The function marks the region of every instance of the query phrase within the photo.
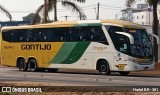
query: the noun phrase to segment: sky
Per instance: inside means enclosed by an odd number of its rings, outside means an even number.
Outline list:
[[[86,0],[86,3],[75,3],[78,5],[82,8],[87,17],[87,19],[96,19],[97,5],[99,1],[100,4],[100,19],[115,19],[115,14],[119,13],[120,11],[121,10],[125,8],[125,0]],[[23,17],[31,13],[34,13],[38,7],[44,3],[44,0],[0,0],[0,5],[3,5],[11,14],[13,18],[12,20],[17,21],[21,21]],[[61,6],[60,2],[58,5],[58,20],[65,20],[65,17],[63,16],[69,16],[68,19],[69,20],[79,20],[78,17],[78,15],[70,10],[67,9]],[[9,20],[6,16],[1,10],[0,12],[0,21],[7,21]],[[52,20],[54,17],[54,12],[51,12],[49,18]]]

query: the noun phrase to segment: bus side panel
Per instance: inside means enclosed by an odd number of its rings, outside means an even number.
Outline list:
[[[26,59],[26,52],[21,50],[21,44],[17,43],[9,43],[4,41],[3,43],[2,41],[2,56],[3,54],[2,59],[2,64],[8,66],[16,66],[17,59],[18,57],[22,57]]]
[[[58,66],[54,65],[54,63],[52,61],[56,56],[62,47],[64,43],[65,42],[55,42],[51,43],[47,43],[51,45],[51,50],[47,51],[44,51],[42,54],[42,67],[45,68],[56,68],[61,67],[63,66]]]
[[[107,61],[108,61],[109,65],[110,65],[110,69],[112,70],[113,60],[113,52],[114,50],[108,45],[103,44],[101,43],[95,42],[91,42],[90,44],[84,52],[82,56],[80,58],[75,64],[76,64],[76,68],[79,69],[89,69],[96,70],[96,66],[98,59],[103,59]]]
[[[64,42],[64,43],[60,49],[55,56],[55,58],[54,56],[50,63],[52,63],[52,65],[48,68],[54,68],[52,67],[61,68],[74,68],[75,70],[76,66],[76,63],[80,58],[88,46],[90,44],[87,42]]]

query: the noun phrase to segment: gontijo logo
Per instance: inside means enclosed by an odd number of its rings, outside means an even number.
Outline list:
[[[22,44],[21,47],[22,50],[51,50],[51,45],[49,44],[43,44],[45,45],[37,44]]]

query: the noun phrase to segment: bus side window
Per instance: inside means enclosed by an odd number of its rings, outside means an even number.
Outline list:
[[[61,43],[62,42],[66,41],[66,37],[67,33],[66,35],[67,31],[68,33],[67,28],[60,28],[59,30],[60,38]]]
[[[45,29],[46,33],[47,31],[46,37],[47,35],[47,41],[50,42],[54,41],[55,35],[52,31],[52,29]]]
[[[23,37],[22,39],[23,34],[22,36],[22,30],[12,30],[11,37],[12,42],[22,42],[22,41]]]
[[[60,42],[60,30],[58,28],[54,28],[53,31],[53,32],[55,35],[54,41],[59,42]]]
[[[26,36],[27,34],[26,40],[27,42],[31,42],[35,41],[35,37],[34,33],[36,33],[32,31],[34,30],[28,30]]]
[[[28,30],[25,29],[20,31],[22,31],[21,34],[22,32],[21,36],[22,35],[20,39],[21,39],[21,42],[26,42],[27,40],[27,34]]]
[[[95,40],[101,42],[107,41],[105,36],[101,27],[96,27],[94,28],[95,34]]]
[[[66,33],[65,31],[66,35],[65,33],[66,41],[68,42],[73,41],[72,37],[71,36],[72,30],[70,28],[66,28]]]
[[[80,41],[79,33],[80,27],[75,27],[74,29],[73,27],[72,38],[73,36],[73,41]]]
[[[86,41],[86,34],[85,31],[86,33],[85,29],[86,31],[85,27],[79,27],[81,28],[77,28],[78,41]]]
[[[89,39],[90,37],[90,41],[99,42],[105,44],[109,45],[108,44],[108,42],[105,36],[101,26],[93,26],[95,27],[90,27],[89,31],[91,32],[89,33],[90,35]]]
[[[44,31],[44,29],[38,29],[36,35],[37,33],[36,38],[36,39],[38,42],[42,42],[47,41],[47,32]]]
[[[100,35],[98,31],[97,32],[95,28],[92,28],[92,40],[94,41],[98,41],[100,39]]]
[[[72,28],[71,37],[70,39],[74,42],[77,41],[79,41],[78,31],[77,27],[73,27],[75,28]]]
[[[68,27],[64,29],[64,37],[65,41],[64,39],[65,42],[69,42],[73,40],[72,38],[71,40],[71,37],[72,29]]]
[[[106,29],[109,29],[107,30],[114,44],[115,48],[119,51],[124,52],[122,53],[127,53],[127,48],[128,50],[127,45],[129,39],[125,36],[117,34],[115,33],[118,31],[123,32],[123,29],[121,27],[115,26],[110,26]]]
[[[25,31],[23,30],[19,30],[19,34],[18,32],[19,36],[18,42],[24,42],[26,40],[24,39]]]
[[[93,39],[93,32],[92,34],[93,30],[92,32],[93,28],[92,27],[88,27],[86,31],[86,41],[92,41]]]
[[[11,35],[12,31],[10,30],[6,31],[1,33],[4,34],[2,36],[3,40],[9,42],[11,42]]]

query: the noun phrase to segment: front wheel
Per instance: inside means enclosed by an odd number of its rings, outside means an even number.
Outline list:
[[[28,62],[28,71],[34,72],[37,71],[38,67],[37,68],[37,63],[35,59],[30,59]]]
[[[110,73],[110,68],[108,62],[104,61],[101,61],[98,66],[98,70],[100,74],[105,75],[110,75],[111,71]]]
[[[131,72],[127,71],[123,71],[119,72],[122,76],[126,76]]]
[[[27,64],[24,59],[19,59],[18,62],[18,67],[20,71],[27,71],[27,68],[28,70]]]

